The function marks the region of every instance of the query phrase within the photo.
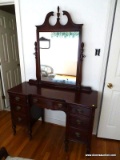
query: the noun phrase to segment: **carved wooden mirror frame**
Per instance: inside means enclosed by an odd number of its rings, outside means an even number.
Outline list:
[[[63,16],[64,14],[67,18],[68,19],[66,24],[64,25],[63,26],[60,22],[60,11],[58,6],[57,11],[57,20],[55,25],[51,25],[49,22],[50,17],[53,16],[54,16],[54,12],[49,12],[46,16],[44,23],[41,25],[36,26],[37,43],[36,41],[35,43],[35,47],[36,65],[36,76],[37,80],[29,80],[30,83],[35,84],[41,85],[44,86],[48,86],[60,88],[77,89],[90,90],[90,88],[88,87],[83,87],[81,86],[82,76],[82,63],[83,59],[85,56],[83,54],[83,50],[84,44],[82,42],[82,25],[84,24],[77,24],[73,23],[73,22],[70,15],[67,11],[63,11]],[[40,58],[40,52],[39,47],[40,49],[39,42],[39,33],[42,32],[77,32],[75,31],[79,32],[78,52],[77,64],[76,79],[76,85],[51,82],[42,81],[41,79],[41,75]]]

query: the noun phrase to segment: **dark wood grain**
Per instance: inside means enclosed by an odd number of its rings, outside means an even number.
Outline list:
[[[26,95],[24,96],[27,96],[29,94],[34,94],[42,96],[42,97],[51,98],[61,99],[66,101],[68,103],[80,104],[85,107],[88,106],[86,107],[91,107],[93,104],[95,108],[97,105],[97,91],[93,91],[91,90],[90,92],[80,91],[74,90],[62,89],[61,88],[57,89],[53,87],[43,87],[42,85],[40,86],[32,84],[27,83],[29,82],[25,82],[21,84],[8,90],[8,93],[15,94],[16,94],[16,98],[18,94],[20,96]]]
[[[91,139],[93,127],[94,116],[95,110],[97,106],[97,91],[93,91],[89,92],[73,90],[53,88],[51,87],[46,87],[30,84],[28,82],[24,82],[17,86],[12,88],[8,91],[10,99],[11,112],[12,124],[13,132],[14,136],[16,133],[16,129],[17,125],[19,125],[26,126],[30,140],[32,137],[32,127],[35,121],[36,122],[41,116],[42,118],[42,122],[44,122],[44,109],[58,110],[63,111],[66,113],[66,126],[65,139],[64,137],[65,143],[65,150],[68,151],[68,147],[69,141],[75,141],[82,142],[86,144],[87,153],[91,152],[90,151],[91,145]],[[82,123],[79,124],[79,121],[82,121]]]

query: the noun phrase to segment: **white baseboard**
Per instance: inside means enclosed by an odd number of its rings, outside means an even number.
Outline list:
[[[66,126],[66,122],[64,121],[59,120],[61,119],[56,119],[46,116],[45,118],[45,122],[47,122],[59,125],[64,126]]]

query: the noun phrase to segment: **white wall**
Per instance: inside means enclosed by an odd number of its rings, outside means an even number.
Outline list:
[[[1,4],[3,3],[4,5],[7,4],[5,5],[12,4],[14,3],[14,0],[0,0],[0,4]]]
[[[105,39],[108,14],[110,2],[110,0],[105,0],[107,1],[101,0],[73,0],[75,1],[69,0],[64,1],[58,0],[45,0],[47,1],[41,0],[20,0],[21,18],[22,24],[23,40],[24,48],[25,60],[26,76],[27,80],[31,78],[35,78],[35,68],[33,52],[34,52],[34,43],[36,39],[36,30],[35,25],[42,24],[46,15],[49,11],[54,11],[56,12],[58,4],[60,6],[61,10],[66,10],[70,12],[73,20],[76,23],[82,23],[84,24],[83,29],[83,41],[85,44],[85,48],[84,53],[86,56],[85,60],[84,58],[83,75],[83,84],[92,86],[93,88],[98,90],[100,77],[101,65],[102,60],[103,56]],[[95,49],[100,47],[101,51],[101,56],[97,57],[96,55],[95,57]],[[29,62],[28,59],[28,55],[29,57]],[[52,2],[52,7],[51,5]]]
[[[83,79],[82,84],[85,85],[91,86],[94,90],[99,90],[100,77],[104,52],[105,42],[105,38],[107,31],[108,20],[110,9],[111,0],[73,0],[38,0],[19,0],[20,6],[21,19],[23,43],[24,57],[26,73],[26,78],[27,80],[35,78],[35,58],[33,54],[34,52],[34,43],[36,40],[36,30],[35,25],[38,25],[43,23],[45,17],[48,12],[52,11],[56,12],[57,10],[57,6],[60,6],[61,11],[62,10],[66,10],[70,13],[72,18],[75,23],[80,23],[84,24],[83,27],[83,35],[82,39],[85,44],[84,51],[84,55],[85,53],[86,57],[83,62],[84,62],[83,67]],[[46,121],[50,121],[54,123],[63,124],[64,126],[65,122],[65,115],[66,114],[55,111],[47,111],[46,114]],[[101,51],[100,56],[95,56],[95,49],[101,49]]]

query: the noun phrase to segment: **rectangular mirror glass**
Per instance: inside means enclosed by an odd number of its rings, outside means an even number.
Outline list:
[[[39,38],[43,37],[50,40],[50,45],[49,49],[45,49],[41,47],[41,41],[39,41],[40,53],[40,61],[41,67],[40,65],[41,71],[41,80],[44,81],[55,82],[65,84],[76,84],[76,79],[77,65],[79,40],[79,32],[40,32],[39,34]]]

